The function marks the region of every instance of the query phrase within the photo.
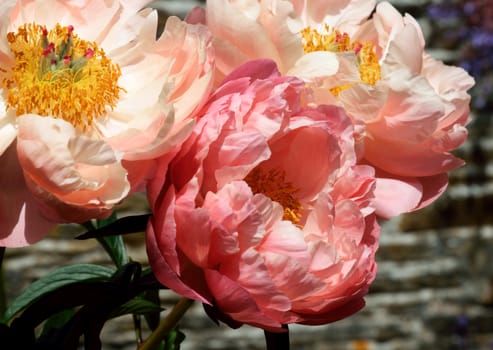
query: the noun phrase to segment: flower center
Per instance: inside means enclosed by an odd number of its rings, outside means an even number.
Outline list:
[[[375,52],[373,42],[368,42],[362,43],[358,41],[352,42],[348,34],[334,29],[330,30],[326,24],[324,34],[318,31],[309,27],[305,28],[301,31],[304,52],[307,53],[318,51],[341,52],[352,52],[356,55],[359,73],[361,81],[367,84],[375,85],[377,81],[381,79],[380,67],[377,56]],[[352,85],[348,84],[347,85],[339,86],[331,89],[331,92],[337,97],[341,91],[348,89]]]
[[[62,27],[59,23],[49,31],[43,26],[30,23],[19,27],[17,33],[9,32],[7,38],[15,62],[2,81],[2,87],[7,89],[7,108],[15,109],[17,116],[28,113],[61,118],[84,131],[92,124],[93,120],[105,114],[108,108],[114,108],[123,90],[117,83],[121,73],[119,66],[113,63],[106,57],[105,52],[94,43],[79,39],[73,31],[73,26]]]
[[[246,176],[245,180],[254,194],[261,193],[283,206],[284,212],[283,219],[288,220],[295,224],[296,224],[301,220],[303,207],[295,196],[298,191],[290,182],[286,182],[285,177],[285,171],[281,171],[274,169],[272,169],[267,172],[257,166]]]

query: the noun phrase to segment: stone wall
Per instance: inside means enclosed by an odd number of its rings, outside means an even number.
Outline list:
[[[367,298],[367,307],[352,317],[330,325],[313,327],[290,325],[292,350],[355,350],[476,349],[493,349],[493,216],[490,212],[493,200],[492,172],[493,144],[489,138],[493,133],[489,115],[483,112],[470,126],[471,138],[457,153],[468,161],[468,165],[450,174],[450,186],[446,194],[431,207],[384,223],[378,255],[379,269],[377,278]],[[57,266],[82,262],[109,263],[102,249],[94,241],[76,242],[61,234],[49,238],[31,247],[8,251],[5,271],[9,287],[8,293],[10,297],[17,294],[31,281]],[[263,331],[246,326],[234,331],[222,326],[218,327],[206,317],[200,305],[195,305],[184,318],[181,325],[187,336],[181,349],[188,350],[264,349]],[[418,18],[426,33],[430,53],[442,59],[453,60],[455,53],[449,50],[433,50],[435,24],[424,16],[424,6],[433,0],[398,0],[392,1],[402,12],[406,11]],[[131,318],[121,317],[107,324],[103,335],[106,349],[135,349]],[[183,16],[190,7],[200,2],[183,0],[169,1],[162,0],[155,3],[163,10]],[[128,238],[132,259],[142,262],[146,260],[141,234]],[[170,306],[176,301],[176,295],[165,291],[162,295],[163,301]],[[145,200],[137,196],[134,201],[145,211]],[[129,208],[124,206],[120,209],[124,212]]]

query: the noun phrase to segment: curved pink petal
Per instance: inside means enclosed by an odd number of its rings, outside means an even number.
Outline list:
[[[0,173],[0,186],[1,190],[0,201],[0,246],[11,247],[19,247],[34,244],[48,234],[50,230],[54,227],[55,223],[42,216],[32,195],[26,186],[24,179],[23,173],[17,158],[16,145],[14,142],[0,157],[0,166],[2,170]]]
[[[55,26],[58,23],[64,26],[73,25],[76,31],[81,33],[87,40],[96,41],[102,31],[93,28],[107,28],[116,20],[115,16],[120,6],[120,1],[103,2],[86,0],[84,1],[72,1],[62,2],[54,0],[30,0],[26,1],[18,2],[11,15],[11,23],[16,28],[27,21],[43,24],[50,28]],[[95,12],[99,16],[94,16]]]
[[[446,189],[448,185],[448,178],[447,174],[439,174],[434,176],[418,178],[422,186],[423,190],[423,195],[419,204],[415,209],[416,210],[427,206],[434,202]]]
[[[219,73],[219,80],[242,64],[252,59],[269,58],[276,62],[281,72],[285,73],[303,53],[302,46],[300,41],[290,26],[292,7],[288,1],[277,1],[269,0],[260,2],[256,1],[236,2],[221,0],[208,1],[206,12],[206,24],[214,36],[214,45],[216,52],[216,60]],[[255,36],[255,40],[250,39]]]
[[[45,214],[50,216],[54,221],[69,222],[83,222],[95,217],[105,217],[109,215],[114,205],[120,202],[129,192],[130,186],[126,178],[127,173],[118,160],[112,149],[103,141],[91,139],[77,133],[72,125],[62,120],[32,115],[25,115],[18,118],[19,132],[17,140],[17,149],[19,160],[25,174],[27,183],[45,210]]]
[[[355,0],[351,1],[345,0],[328,1],[324,0],[290,0],[293,4],[295,10],[298,16],[302,19],[305,26],[320,27],[324,24],[328,24],[332,28],[339,28],[342,32],[346,32],[352,34],[360,23],[367,19],[375,7],[375,0]]]
[[[440,118],[439,129],[447,130],[456,125],[465,125],[469,122],[470,114],[469,104],[471,96],[466,92],[474,85],[474,80],[467,72],[460,68],[446,65],[442,62],[434,59],[429,56],[425,56],[424,60],[423,71],[431,85],[439,94],[445,107],[445,112],[444,116]]]
[[[225,313],[234,319],[240,319],[252,325],[271,330],[277,330],[281,327],[281,323],[272,319],[265,318],[260,308],[256,305],[255,301],[250,294],[237,283],[226,276],[219,273],[214,270],[206,270],[205,273],[209,287],[216,300],[216,305]]]
[[[377,178],[375,193],[375,201],[376,213],[381,217],[386,219],[394,217],[402,213],[411,211],[417,207],[421,201],[423,188],[419,181],[407,179],[401,180],[393,178]]]
[[[0,117],[0,156],[4,153],[14,141],[17,135],[17,129],[15,126],[15,120],[16,116],[10,112],[6,112],[4,116]],[[0,102],[0,108],[5,107],[1,100]]]
[[[463,165],[464,161],[447,152],[439,151],[435,151],[429,143],[409,144],[394,142],[385,142],[381,140],[377,143],[369,139],[365,141],[365,157],[371,164],[384,170],[388,173],[398,176],[408,176],[412,177],[419,176],[430,176],[447,172]]]

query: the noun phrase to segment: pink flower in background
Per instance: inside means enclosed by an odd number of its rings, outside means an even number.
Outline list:
[[[348,22],[348,18],[358,20],[362,16],[352,16],[356,13],[356,2],[350,2],[336,22],[327,3],[325,9],[317,2],[303,2],[303,6],[297,5],[303,12],[298,11],[305,27],[300,31],[306,55],[336,53],[340,69],[331,77],[320,79],[325,74],[316,66],[324,63],[306,60],[307,66],[314,70],[313,78],[301,75],[314,90],[313,103],[325,103],[336,98],[336,103],[344,108],[358,127],[359,154],[360,162],[376,167],[377,186],[375,203],[379,217],[388,218],[427,206],[444,191],[448,182],[447,173],[464,163],[450,153],[464,142],[468,136],[465,126],[469,119],[469,96],[466,91],[475,83],[463,69],[447,66],[423,53],[425,44],[420,27],[410,15],[403,16],[387,2],[379,3],[373,18],[363,23],[356,21]],[[374,1],[365,1],[366,5],[371,6]],[[365,13],[365,7],[361,7],[360,15]],[[332,65],[331,61],[324,59],[327,65]]]
[[[147,251],[155,275],[164,284],[182,295],[213,306],[228,319],[276,331],[287,323],[322,324],[338,320],[354,313],[364,306],[363,298],[375,276],[376,266],[374,258],[380,231],[372,205],[374,185],[373,168],[356,164],[352,123],[343,110],[332,106],[304,107],[301,102],[304,91],[302,81],[292,77],[281,77],[272,61],[259,60],[250,62],[240,67],[227,77],[204,108],[192,134],[169,165],[165,182],[150,183],[148,192],[154,216],[148,224]]]
[[[225,76],[242,64],[252,59],[269,58],[275,61],[282,74],[286,73],[303,54],[302,45],[292,32],[289,25],[289,19],[293,9],[292,4],[288,1],[275,1],[271,0],[263,1],[254,0],[240,1],[218,0],[208,0],[205,8],[194,8],[185,21],[193,23],[205,23],[212,34],[216,58],[216,83],[220,83]]]
[[[174,17],[169,18],[163,34],[156,40],[157,13],[150,9],[141,10],[149,1],[117,1],[105,2],[88,0],[71,2],[29,0],[25,1],[4,1],[0,7],[0,16],[4,19],[0,25],[0,107],[3,112],[0,116],[0,186],[3,190],[0,199],[0,246],[20,246],[33,243],[43,237],[55,222],[79,222],[108,216],[115,205],[126,197],[130,191],[142,188],[152,169],[154,159],[175,151],[189,134],[194,124],[195,113],[202,105],[210,91],[213,77],[213,58],[208,31],[204,26],[187,24]]]
[[[474,80],[461,68],[448,66],[424,53],[424,39],[418,23],[409,15],[403,16],[388,3],[384,2],[378,5],[372,19],[362,25],[355,37],[361,41],[374,43],[381,69],[381,79],[375,86],[360,84],[340,93],[339,98],[347,112],[356,119],[364,120],[366,126],[364,141],[364,161],[374,166],[377,170],[377,190],[376,201],[379,214],[384,217],[391,217],[400,213],[421,208],[431,203],[444,191],[448,182],[447,173],[465,163],[450,153],[464,143],[467,137],[466,125],[470,117],[469,103],[471,97],[466,91],[473,86]],[[405,193],[408,199],[407,203],[401,200]]]
[[[354,32],[359,24],[368,18],[375,5],[375,1],[364,0],[346,1],[262,0],[231,1],[227,0],[208,0],[206,9],[196,8],[188,16],[187,21],[195,23],[205,23],[214,37],[213,42],[216,53],[217,82],[239,65],[251,59],[270,58],[276,62],[282,74],[301,77],[303,80],[312,82],[324,87],[334,84],[341,84],[344,79],[355,81],[357,74],[356,69],[345,64],[339,63],[337,50],[327,51],[309,51],[304,46],[302,34],[303,29],[313,26],[317,29],[323,29],[326,24],[332,29],[336,28],[342,32]],[[333,82],[336,74],[339,81]]]
[[[433,202],[446,188],[448,181],[447,173],[464,163],[450,153],[466,140],[467,134],[465,127],[469,117],[469,96],[466,91],[474,84],[472,78],[461,68],[447,66],[424,53],[424,40],[419,25],[410,15],[403,16],[388,3],[380,2],[372,19],[368,19],[375,7],[375,0],[348,1],[264,0],[237,1],[209,0],[205,10],[196,9],[189,16],[189,21],[206,23],[214,36],[213,42],[217,53],[218,76],[226,74],[240,63],[253,58],[271,58],[277,62],[282,74],[296,76],[304,80],[312,90],[312,95],[306,100],[314,104],[337,104],[345,109],[355,126],[359,163],[376,166],[377,186],[376,206],[379,216],[386,218],[421,208]],[[257,40],[246,40],[253,35]]]

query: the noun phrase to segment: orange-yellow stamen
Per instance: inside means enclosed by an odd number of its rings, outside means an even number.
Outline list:
[[[63,27],[58,24],[50,30],[30,22],[19,27],[17,33],[11,32],[7,34],[8,42],[15,61],[12,67],[6,71],[1,83],[3,88],[7,89],[7,108],[14,109],[17,115],[30,113],[64,119],[81,130],[85,130],[92,124],[93,120],[105,114],[110,109],[114,108],[123,90],[118,84],[118,80],[121,75],[119,66],[106,57],[105,53],[96,43],[83,40],[76,35],[72,26]]]
[[[292,183],[286,181],[285,176],[285,171],[281,171],[274,169],[265,172],[261,167],[257,167],[249,173],[245,179],[252,190],[253,193],[261,193],[278,203],[283,207],[284,211],[283,219],[288,220],[296,224],[300,222],[303,208],[296,196],[298,189],[293,187]]]
[[[362,82],[371,85],[375,85],[377,81],[381,79],[380,67],[376,53],[372,42],[366,42],[362,43],[358,41],[352,41],[347,33],[342,33],[338,30],[333,29],[329,30],[329,26],[325,26],[325,32],[322,33],[310,27],[304,28],[301,32],[302,40],[305,53],[318,51],[341,52],[353,52],[356,56],[360,78]],[[345,85],[335,87],[330,90],[337,97],[341,91],[345,90],[351,86],[349,83]]]

